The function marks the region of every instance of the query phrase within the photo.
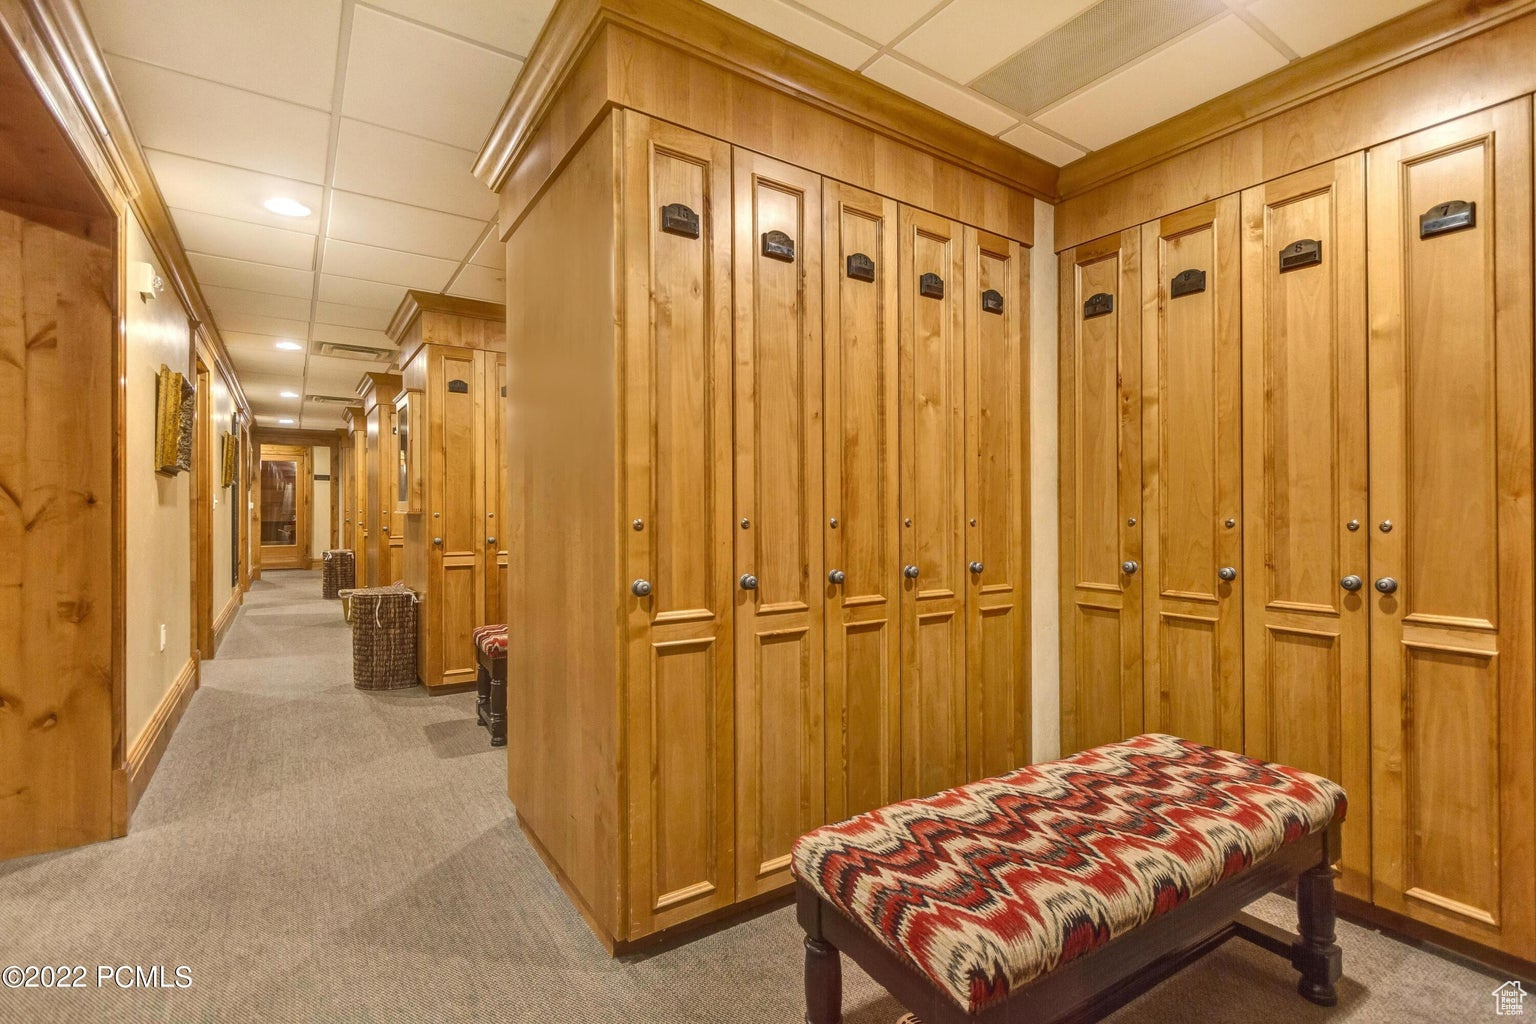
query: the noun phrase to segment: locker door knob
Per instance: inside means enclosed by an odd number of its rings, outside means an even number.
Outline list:
[[[903,574],[907,579],[912,580],[918,579],[920,574],[919,566],[910,564],[904,567]]]
[[[1237,577],[1237,570],[1233,567],[1227,566],[1219,569],[1218,574],[1219,578],[1224,582],[1233,582]]]
[[[757,589],[758,585],[757,576],[750,574],[743,574],[739,580],[740,589],[751,591]]]
[[[846,576],[844,571],[834,569],[828,573],[828,582],[834,585],[841,585],[845,582]]]
[[[1139,564],[1133,560],[1128,560],[1122,563],[1122,573],[1126,575],[1134,575],[1139,569]]]
[[[497,542],[495,537],[487,537],[487,544],[493,546],[494,546]]]
[[[1395,593],[1399,586],[1398,581],[1391,577],[1380,577],[1375,582],[1375,588],[1382,594],[1387,595]]]
[[[971,561],[968,566],[969,570],[972,574],[979,575],[983,572],[984,566],[982,562],[978,561]]]
[[[648,596],[652,593],[652,585],[649,581],[642,579],[636,579],[631,586],[631,590],[634,595],[642,598]]]
[[[1346,576],[1340,580],[1340,586],[1346,591],[1353,593],[1359,591],[1363,585],[1362,577],[1352,574]]]
[[[440,537],[433,537],[433,544],[436,546],[441,546],[444,540]]]

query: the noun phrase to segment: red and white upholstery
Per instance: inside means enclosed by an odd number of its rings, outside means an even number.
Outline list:
[[[473,631],[472,638],[477,650],[488,658],[505,658],[508,644],[508,630],[506,624],[493,624],[480,627]]]
[[[792,865],[795,877],[929,978],[958,1005],[972,1014],[1057,967],[1110,941],[1344,816],[1345,792],[1328,779],[1165,735],[1149,734],[871,812],[811,832],[795,843]]]

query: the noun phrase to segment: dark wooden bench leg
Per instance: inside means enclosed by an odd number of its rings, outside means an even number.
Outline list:
[[[489,682],[489,701],[487,726],[491,732],[491,746],[505,746],[507,739],[507,722],[506,718],[507,698],[506,672],[507,662],[504,658],[494,662]]]
[[[476,708],[477,718],[482,725],[488,725],[487,715],[489,710],[491,676],[483,656],[477,649],[477,691]]]
[[[805,942],[805,972],[806,1024],[840,1024],[842,993],[841,958],[837,949],[823,939],[807,935]]]
[[[1300,936],[1293,950],[1293,963],[1302,973],[1297,989],[1303,997],[1318,1005],[1333,1006],[1338,1002],[1335,983],[1342,975],[1342,960],[1340,948],[1335,942],[1334,878],[1331,866],[1325,862],[1309,869],[1297,879],[1298,928]]]

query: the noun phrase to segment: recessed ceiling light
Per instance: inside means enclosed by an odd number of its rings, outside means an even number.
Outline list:
[[[278,420],[279,425],[293,425],[295,421],[290,418],[283,418]]]
[[[278,349],[290,351],[300,351],[303,347],[300,343],[290,340],[282,340],[275,343]]]
[[[285,391],[280,392],[280,397],[288,399],[293,399],[301,397],[297,392],[285,390]]]
[[[270,212],[287,217],[301,218],[309,216],[312,212],[311,208],[300,202],[291,198],[278,196],[267,199],[263,205]]]

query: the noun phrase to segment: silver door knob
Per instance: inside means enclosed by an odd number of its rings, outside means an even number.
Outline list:
[[[1224,582],[1233,582],[1237,577],[1237,571],[1235,567],[1227,566],[1219,569],[1218,574],[1219,578]]]
[[[1344,577],[1340,580],[1340,586],[1345,590],[1352,593],[1359,591],[1363,585],[1362,577],[1352,574]]]
[[[1133,560],[1128,560],[1122,563],[1122,573],[1126,575],[1134,575],[1139,569],[1139,564]]]
[[[758,589],[758,578],[751,574],[743,574],[739,579],[739,584],[741,589],[750,591]]]
[[[644,579],[636,579],[631,586],[631,590],[634,595],[642,598],[648,596],[652,593],[652,584],[648,581]]]
[[[389,532],[389,527],[386,525],[381,526],[381,531],[386,533]]]
[[[846,576],[844,571],[834,569],[828,573],[828,582],[834,585],[841,585],[845,582]]]
[[[984,569],[983,563],[979,561],[973,561],[969,563],[969,571],[973,574],[980,575]]]
[[[909,564],[904,567],[903,574],[908,580],[915,580],[919,578],[920,572],[918,566]]]
[[[433,537],[433,544],[436,546],[441,546],[443,543],[443,539],[440,537]]]
[[[487,537],[487,544],[494,546],[497,542],[495,537]]]
[[[1398,581],[1391,577],[1381,577],[1376,580],[1374,585],[1376,590],[1385,595],[1395,593],[1399,586]]]

